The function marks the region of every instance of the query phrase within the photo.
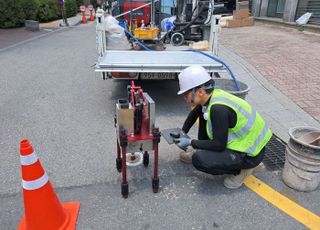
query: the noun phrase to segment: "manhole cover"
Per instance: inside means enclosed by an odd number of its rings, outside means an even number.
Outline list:
[[[272,171],[279,170],[283,169],[285,160],[285,152],[286,144],[280,139],[277,136],[273,135],[271,139],[267,145],[266,144],[265,154],[263,162],[267,169]]]

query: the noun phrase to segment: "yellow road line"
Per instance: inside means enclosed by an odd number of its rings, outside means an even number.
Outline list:
[[[317,215],[299,205],[278,192],[260,180],[253,176],[249,176],[244,182],[245,185],[260,196],[272,204],[276,207],[295,219],[307,227],[313,230],[320,230],[320,216]]]
[[[253,176],[249,176],[243,183],[250,189],[269,202],[279,209],[307,227],[312,230],[320,230],[320,216],[317,215],[301,206],[275,190],[257,178]],[[199,119],[197,119],[197,125],[199,125]],[[193,107],[190,108],[193,109]]]

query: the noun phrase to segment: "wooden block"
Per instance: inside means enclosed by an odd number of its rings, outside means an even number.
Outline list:
[[[220,21],[220,26],[222,27],[226,27],[227,20],[232,20],[233,18],[233,16],[229,16],[225,17],[222,17]]]
[[[190,44],[189,45],[190,48],[194,50],[198,50],[205,51],[209,50],[209,45],[208,41],[205,40],[205,41],[194,42]]]
[[[230,28],[234,28],[242,26],[241,25],[241,23],[242,21],[238,19],[234,19],[232,20],[227,20],[226,25],[226,27]]]
[[[234,11],[233,14],[234,19],[243,19],[249,17],[250,15],[249,9],[240,9],[242,10]]]
[[[242,27],[247,26],[253,26],[254,22],[254,18],[252,17],[247,17],[249,18],[245,18],[241,20],[241,25]]]

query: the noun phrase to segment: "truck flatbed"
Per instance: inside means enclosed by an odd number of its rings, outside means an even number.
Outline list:
[[[199,53],[193,52],[188,52],[179,50],[153,51],[133,51],[107,50],[98,60],[95,67],[95,72],[132,72],[141,73],[145,72],[150,73],[178,73],[187,67],[193,65],[200,65],[207,69],[208,72],[224,72],[225,70],[223,65]],[[208,54],[213,54],[210,52],[204,52]]]

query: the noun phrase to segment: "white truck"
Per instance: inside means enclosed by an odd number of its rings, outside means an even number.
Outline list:
[[[177,78],[177,74],[187,67],[194,65],[201,65],[210,73],[226,72],[225,66],[219,60],[215,60],[211,57],[214,55],[217,56],[218,52],[218,36],[221,30],[219,23],[221,17],[219,16],[212,15],[210,28],[209,51],[203,52],[193,51],[187,46],[174,46],[170,44],[166,44],[166,49],[162,51],[138,50],[114,50],[107,49],[106,38],[105,18],[103,13],[97,13],[96,16],[96,37],[98,57],[95,67],[95,71],[102,74],[104,80],[109,78],[116,79],[134,80],[135,79],[146,79],[169,80]]]

